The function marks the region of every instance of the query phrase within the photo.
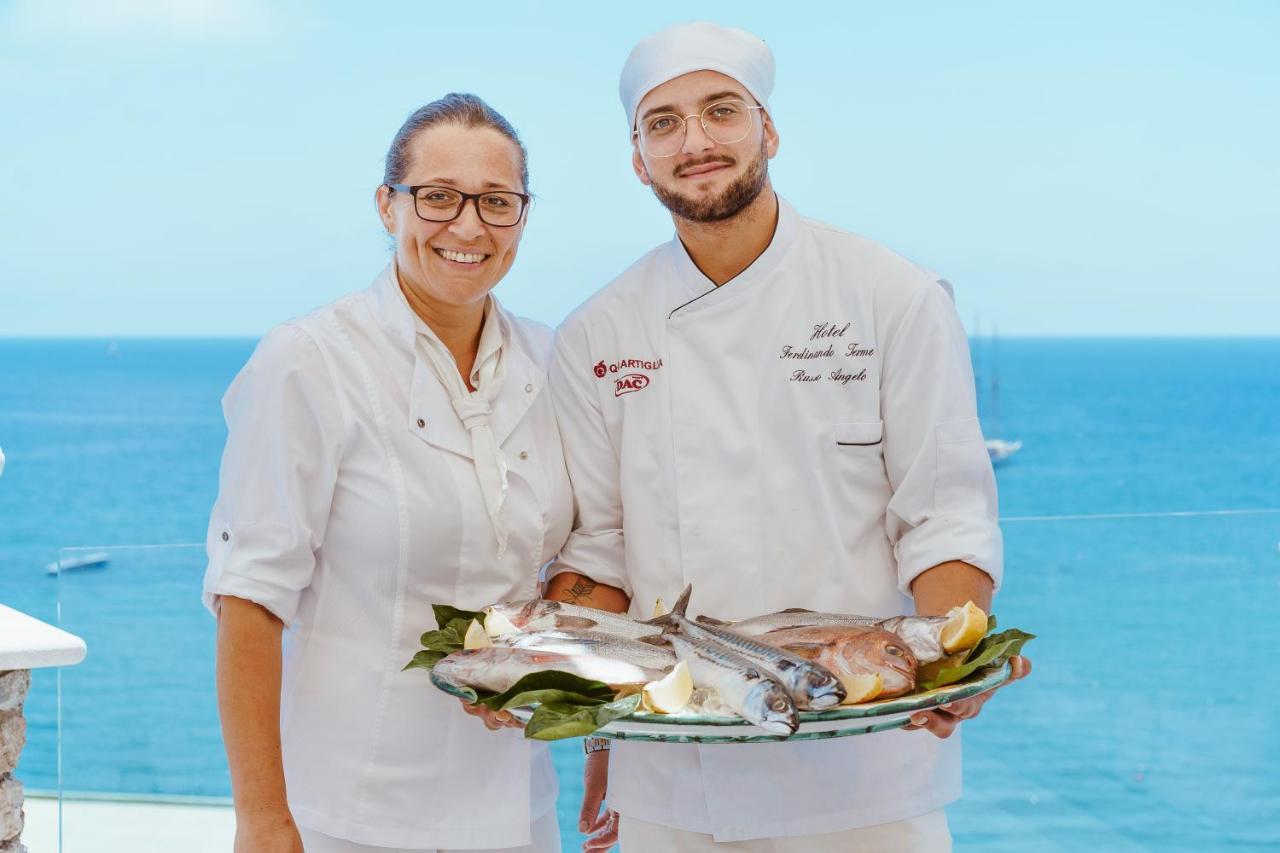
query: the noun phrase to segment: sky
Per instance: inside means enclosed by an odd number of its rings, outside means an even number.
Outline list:
[[[371,282],[392,251],[372,204],[388,142],[410,111],[451,90],[476,92],[511,120],[528,145],[534,203],[516,262],[496,293],[515,312],[553,324],[673,231],[670,218],[630,171],[627,122],[617,98],[617,73],[635,40],[671,23],[700,18],[747,28],[771,44],[779,68],[771,107],[782,145],[770,168],[776,190],[804,214],[875,239],[950,279],[969,331],[1005,335],[1277,335],[1280,320],[1280,2],[672,3],[527,3],[301,3],[258,0],[0,0],[0,336],[250,336]]]

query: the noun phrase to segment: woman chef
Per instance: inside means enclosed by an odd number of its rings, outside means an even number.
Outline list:
[[[539,571],[564,543],[572,518],[571,496],[545,379],[550,331],[508,314],[489,293],[514,262],[529,202],[525,149],[509,123],[476,96],[451,94],[414,112],[393,140],[376,200],[382,223],[395,240],[394,259],[369,287],[268,332],[223,399],[229,434],[209,530],[205,602],[218,616],[218,689],[237,817],[236,851],[372,851],[463,849],[559,851],[555,778],[546,749],[506,727],[495,736],[460,712],[457,701],[433,689],[420,673],[403,673],[437,601],[468,608],[537,594]]]

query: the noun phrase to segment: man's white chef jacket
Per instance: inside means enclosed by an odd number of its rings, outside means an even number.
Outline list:
[[[491,302],[481,343],[502,332],[506,375],[493,403],[490,425],[507,461],[509,492],[503,509],[510,533],[506,555],[500,556],[472,460],[472,442],[424,351],[426,328],[411,311],[389,266],[372,287],[268,332],[223,399],[229,435],[222,462],[219,497],[209,527],[205,602],[216,610],[218,595],[238,596],[263,605],[286,623],[281,721],[289,807],[300,826],[368,845],[404,848],[494,848],[528,844],[530,824],[553,807],[558,789],[547,751],[510,728],[494,733],[463,712],[457,700],[433,688],[423,670],[400,671],[420,647],[420,633],[436,627],[430,604],[447,603],[473,610],[496,601],[537,596],[539,570],[560,549],[572,521],[571,495],[544,375],[552,337],[545,327],[513,317]]]
[[[569,317],[558,333],[550,380],[578,512],[576,526],[552,571],[572,570],[627,591],[635,614],[648,617],[658,597],[671,602],[687,582],[694,585],[690,613],[737,619],[793,607],[884,616],[913,612],[908,588],[915,577],[936,564],[961,559],[1000,579],[1003,564],[994,479],[977,416],[967,342],[949,293],[930,274],[873,242],[805,218],[781,200],[777,229],[767,250],[743,273],[717,289],[696,267],[677,238],[649,253]],[[927,733],[899,731],[820,742],[739,746],[617,743],[611,759],[609,801],[621,814],[731,840],[830,832],[913,817],[942,807],[960,794],[959,737],[943,741]]]

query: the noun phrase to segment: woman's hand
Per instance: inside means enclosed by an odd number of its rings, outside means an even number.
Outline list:
[[[246,818],[237,814],[234,853],[305,853],[300,835],[289,811],[265,813]]]
[[[494,731],[506,727],[523,729],[524,724],[517,720],[507,711],[493,711],[483,705],[468,703],[464,700],[460,700],[464,711],[470,715],[479,717],[489,730]]]
[[[609,751],[603,750],[586,755],[584,770],[584,793],[579,822],[579,831],[589,836],[582,847],[585,853],[608,850],[618,841],[618,813],[606,807],[601,811],[607,791]]]

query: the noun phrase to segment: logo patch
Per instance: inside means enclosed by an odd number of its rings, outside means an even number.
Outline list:
[[[605,362],[602,360],[594,366],[593,371],[597,378],[603,378],[607,373],[607,368]]]
[[[625,394],[635,392],[646,388],[650,383],[650,378],[642,374],[633,373],[622,376],[615,380],[615,397],[619,397]]]

